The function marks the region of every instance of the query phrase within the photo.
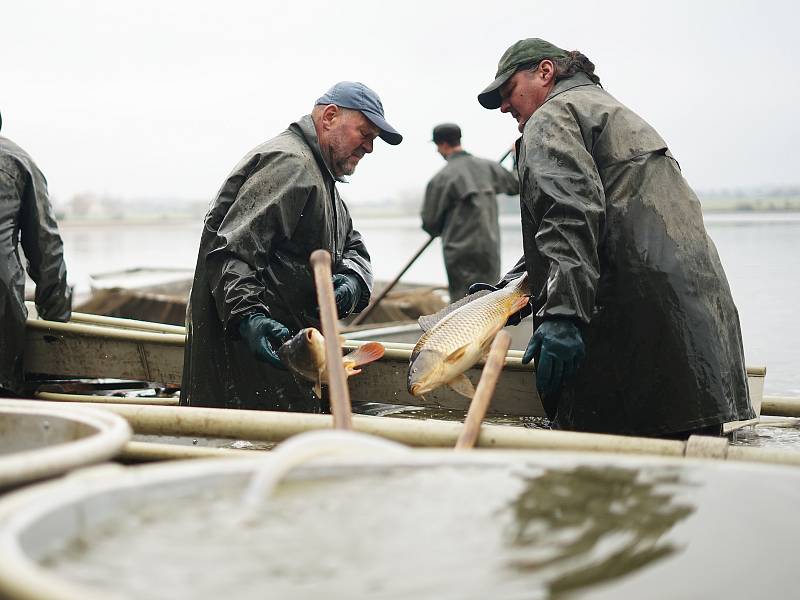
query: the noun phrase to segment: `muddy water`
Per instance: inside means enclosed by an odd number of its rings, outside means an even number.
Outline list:
[[[180,503],[136,501],[139,510],[100,524],[47,557],[45,564],[67,578],[136,599],[363,598],[509,599],[590,598],[782,597],[800,583],[792,555],[797,536],[780,515],[790,515],[800,500],[800,471],[725,465],[666,465],[658,461],[619,460],[613,466],[596,460],[556,461],[541,458],[512,466],[448,466],[368,470],[357,476],[330,478],[306,475],[283,483],[246,524],[231,525],[240,506],[242,480],[209,488]],[[758,531],[743,544],[740,537],[747,531]],[[759,486],[748,485],[757,476]]]

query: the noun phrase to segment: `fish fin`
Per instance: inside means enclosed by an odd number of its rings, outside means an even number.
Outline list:
[[[470,344],[466,344],[453,352],[444,359],[444,362],[452,363],[457,361],[463,357],[469,345]]]
[[[495,338],[496,334],[495,335],[489,336],[483,343],[481,347],[481,351],[484,357],[489,353],[492,344]]]
[[[473,294],[467,296],[453,303],[436,313],[429,315],[419,316],[418,322],[423,331],[428,331],[437,323],[451,313],[465,305],[484,296],[493,292],[490,290],[482,290]]]
[[[378,360],[384,356],[385,350],[384,346],[378,342],[368,342],[355,349],[344,357],[344,361],[352,362],[353,367],[358,367]]]
[[[526,270],[522,276],[514,280],[506,287],[513,286],[517,288],[522,294],[529,296],[531,295],[528,274]]]
[[[322,384],[325,379],[327,374],[324,368],[319,368],[317,373],[317,377],[315,381],[314,391],[318,398],[322,399]]]
[[[448,386],[461,395],[471,399],[474,395],[475,389],[472,383],[465,374],[461,374],[446,384],[449,385]]]

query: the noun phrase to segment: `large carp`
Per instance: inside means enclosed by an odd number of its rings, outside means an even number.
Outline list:
[[[446,384],[459,393],[470,398],[474,395],[474,387],[464,373],[488,353],[495,335],[503,328],[509,316],[523,308],[529,300],[528,278],[526,274],[496,291],[484,290],[468,296],[433,315],[420,317],[419,323],[424,332],[413,349],[410,361],[407,383],[409,394],[420,396]]]
[[[314,391],[321,399],[321,383],[328,383],[328,374],[326,365],[325,346],[324,336],[315,328],[311,327],[303,329],[278,349],[277,353],[282,362],[293,372],[314,383]],[[362,371],[359,367],[379,359],[384,355],[385,350],[382,344],[375,342],[369,342],[357,348],[342,358],[347,378]]]

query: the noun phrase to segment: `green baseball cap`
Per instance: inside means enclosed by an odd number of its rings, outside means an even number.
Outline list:
[[[505,51],[498,64],[495,80],[478,95],[478,100],[482,106],[488,109],[496,109],[500,107],[502,101],[500,96],[499,89],[506,81],[512,77],[520,65],[539,62],[544,59],[566,58],[569,54],[564,50],[544,40],[537,38],[527,38],[516,42]]]

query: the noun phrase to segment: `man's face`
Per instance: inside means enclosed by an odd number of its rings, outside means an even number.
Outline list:
[[[544,73],[542,68],[547,61],[543,61],[535,71],[527,69],[516,72],[499,90],[502,102],[500,108],[501,112],[511,114],[518,124],[518,130],[522,132],[528,120],[533,114],[544,102],[552,86],[552,72]]]
[[[338,177],[353,174],[359,162],[364,155],[372,152],[374,139],[379,135],[379,129],[366,118],[361,112],[354,110],[340,110],[332,121],[328,137],[329,153],[333,174]]]

